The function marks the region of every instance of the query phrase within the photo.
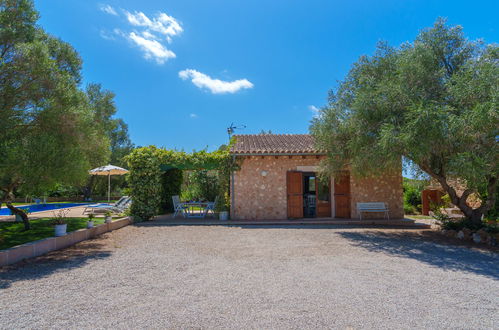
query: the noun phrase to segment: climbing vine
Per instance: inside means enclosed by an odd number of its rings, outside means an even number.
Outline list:
[[[225,145],[213,152],[208,152],[204,150],[191,153],[149,146],[135,149],[126,158],[129,171],[128,180],[131,192],[132,201],[131,213],[137,221],[148,220],[162,211],[171,211],[170,199],[172,194],[176,194],[182,178],[181,170],[199,170],[203,169],[218,170],[218,174],[221,185],[218,209],[227,209],[229,203],[228,198],[229,176],[231,171],[237,169],[229,153],[230,147]]]

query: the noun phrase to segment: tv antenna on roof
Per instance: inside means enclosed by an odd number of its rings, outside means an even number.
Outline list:
[[[229,140],[230,140],[235,130],[243,129],[246,128],[246,125],[235,126],[234,123],[231,123],[230,127],[227,128],[227,132],[229,136]]]

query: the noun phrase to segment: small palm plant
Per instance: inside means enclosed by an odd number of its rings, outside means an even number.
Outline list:
[[[92,228],[94,225],[94,221],[95,215],[92,213],[90,213],[86,216],[88,217],[87,224],[87,228]]]
[[[105,213],[105,223],[109,223],[112,222],[112,212],[108,210]]]

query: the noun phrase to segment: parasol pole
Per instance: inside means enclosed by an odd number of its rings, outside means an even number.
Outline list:
[[[108,171],[108,203],[110,203],[110,181],[111,171]]]

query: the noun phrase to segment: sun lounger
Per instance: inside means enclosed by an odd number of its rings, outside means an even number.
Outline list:
[[[83,214],[88,213],[102,213],[108,211],[110,211],[114,213],[121,213],[123,212],[130,206],[131,202],[131,198],[127,196],[123,196],[120,200],[113,205],[114,204],[107,204],[105,203],[89,205],[86,206],[83,212]]]

